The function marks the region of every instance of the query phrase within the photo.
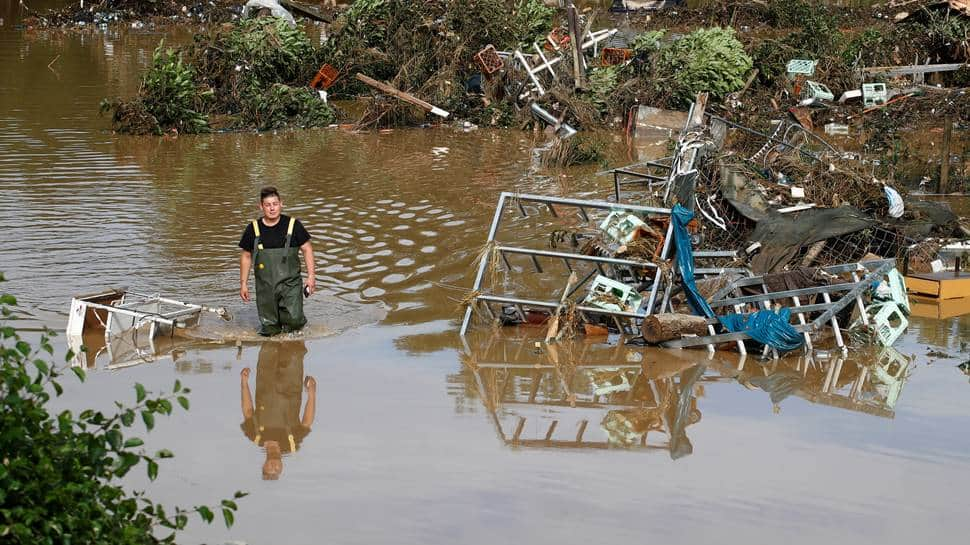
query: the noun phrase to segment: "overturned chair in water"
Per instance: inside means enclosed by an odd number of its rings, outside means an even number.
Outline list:
[[[154,294],[145,294],[122,288],[110,288],[99,292],[72,298],[66,331],[69,345],[75,353],[74,366],[88,367],[97,354],[82,355],[82,347],[94,345],[109,353],[109,368],[125,367],[155,360],[163,352],[157,344],[160,338],[172,339],[177,331],[197,327],[204,312],[212,313],[227,321],[233,318],[225,308],[215,308],[200,304],[188,303]]]

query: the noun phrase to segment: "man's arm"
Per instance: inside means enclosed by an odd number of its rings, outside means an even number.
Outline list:
[[[316,382],[313,376],[305,378],[305,386],[307,394],[307,401],[304,408],[304,412],[301,421],[302,425],[307,428],[311,428],[315,418],[316,386]]]
[[[311,294],[315,292],[316,283],[315,282],[315,264],[311,242],[309,240],[300,246],[300,250],[303,255],[307,270],[307,280],[305,285],[309,288],[309,293]]]
[[[250,295],[248,287],[248,278],[252,263],[252,252],[245,250],[241,250],[240,259],[240,296],[244,302],[250,302]]]
[[[240,372],[241,388],[241,409],[244,420],[252,417],[254,413],[253,401],[249,387],[248,379],[250,374],[250,369],[247,367]]]

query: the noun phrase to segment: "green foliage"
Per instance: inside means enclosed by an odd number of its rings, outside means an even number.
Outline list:
[[[879,51],[888,44],[886,39],[880,31],[874,28],[868,28],[854,37],[846,43],[841,53],[842,61],[847,65],[852,66],[858,61],[863,61],[863,64],[869,64],[870,55],[874,52]]]
[[[76,415],[67,409],[52,415],[48,406],[52,396],[60,396],[64,389],[60,383],[64,370],[50,360],[54,352],[51,331],[45,331],[35,346],[22,339],[14,327],[0,326],[0,533],[0,541],[7,543],[95,543],[130,544],[172,543],[194,512],[210,523],[213,517],[209,507],[176,508],[172,515],[140,491],[130,491],[121,485],[122,478],[137,465],[143,464],[151,481],[157,477],[160,459],[173,457],[171,452],[163,449],[153,454],[145,451],[143,439],[130,435],[138,415],[150,432],[158,415],[170,415],[173,409],[172,398],[185,408],[189,391],[176,380],[171,394],[154,395],[139,384],[135,386],[135,404],[127,405],[117,402],[114,414],[85,409]],[[8,294],[0,297],[0,308],[4,317],[9,318],[17,300]],[[220,506],[226,525],[231,525],[236,504],[226,499]],[[69,367],[82,382],[86,376],[81,368]],[[246,495],[237,491],[235,499]],[[67,360],[74,358],[69,351]]]
[[[521,44],[530,44],[538,38],[546,36],[552,29],[552,25],[555,9],[546,5],[540,0],[517,0],[513,12],[514,16],[513,25],[515,29],[517,42]]]
[[[259,130],[273,130],[291,126],[303,128],[326,126],[334,121],[335,117],[331,108],[321,101],[316,92],[307,88],[296,88],[281,84],[275,84],[266,91],[255,96],[245,113],[246,118]]]
[[[134,102],[103,102],[102,110],[113,110],[113,122],[117,130],[130,133],[162,132],[174,128],[187,133],[202,132],[209,129],[208,116],[217,115],[228,127],[265,130],[296,126],[300,127],[325,126],[336,118],[332,108],[320,100],[316,93],[304,87],[318,67],[315,63],[316,49],[301,28],[291,28],[282,18],[251,18],[228,26],[219,26],[197,36],[192,44],[177,50],[167,49],[160,45],[143,82],[142,91]]]
[[[620,65],[612,65],[592,68],[588,73],[587,88],[589,92],[589,100],[596,109],[602,115],[608,114],[610,107],[610,97],[617,88],[622,68]]]
[[[314,48],[306,34],[298,27],[290,27],[283,19],[272,17],[247,19],[228,29],[220,28],[208,34],[197,37],[193,53],[202,76],[206,79],[213,79],[230,75],[235,83],[247,86],[258,87],[268,86],[276,83],[292,84],[298,82],[304,85],[311,75],[307,65],[314,53]]]
[[[192,67],[183,62],[182,55],[174,50],[164,48],[164,41],[155,50],[151,64],[143,80],[140,97],[146,111],[154,117],[159,127],[163,129],[176,128],[179,132],[192,133],[205,132],[208,127],[206,116],[199,111],[201,105],[211,92],[198,89],[194,81],[194,72]]]
[[[661,49],[662,41],[666,34],[666,29],[649,31],[639,34],[632,43],[632,47],[637,57],[648,57]]]
[[[714,27],[701,29],[669,44],[661,50],[654,68],[656,74],[665,79],[664,84],[668,86],[671,94],[683,105],[688,104],[693,100],[698,92],[706,91],[716,98],[720,98],[743,87],[746,75],[752,67],[752,59],[746,54],[742,45],[736,38],[733,29],[723,29]]]
[[[774,0],[767,3],[767,7],[765,15],[765,21],[772,26],[782,28],[797,28],[802,26],[805,21],[813,17],[819,9],[819,6],[815,5],[814,6],[803,0]]]

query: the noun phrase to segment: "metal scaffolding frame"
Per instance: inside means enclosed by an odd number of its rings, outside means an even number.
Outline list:
[[[571,288],[566,297],[571,296],[592,280],[596,273],[615,278],[628,277],[636,281],[652,281],[650,295],[644,311],[631,312],[613,311],[587,306],[577,306],[578,311],[610,316],[621,331],[628,328],[635,329],[637,321],[649,314],[654,307],[664,276],[663,268],[652,262],[587,255],[578,253],[530,249],[499,243],[496,239],[506,208],[513,204],[523,217],[529,217],[527,203],[546,209],[557,218],[560,214],[556,207],[573,208],[582,220],[591,222],[590,212],[594,210],[607,211],[623,211],[643,216],[652,215],[670,216],[670,209],[636,205],[503,192],[499,199],[472,289],[474,296],[466,309],[460,333],[464,337],[474,313],[480,304],[489,318],[496,318],[496,313],[491,309],[491,304],[512,305],[521,319],[525,319],[524,306],[554,309],[562,305],[559,300],[538,300],[483,293],[486,269],[490,266],[493,252],[499,256],[509,270],[513,270],[509,257],[515,255],[529,256],[536,273],[544,273],[540,258],[562,261],[568,271],[573,272],[579,264],[592,264],[594,269]],[[673,223],[668,226],[660,257],[665,262],[671,246]]]
[[[512,353],[505,352],[493,360],[487,354],[492,348],[492,342],[485,342],[483,358],[475,357],[466,344],[466,366],[474,376],[476,388],[493,424],[497,436],[504,445],[515,448],[535,448],[668,450],[671,426],[665,410],[677,402],[678,374],[698,364],[688,360],[659,374],[651,373],[641,364],[593,363],[585,352],[577,356],[583,363],[562,367],[553,351],[545,353],[546,363],[535,363],[530,343],[520,340]],[[612,411],[645,410],[657,411],[660,425],[645,432],[636,443],[618,444],[589,435],[591,422],[599,431],[603,419]],[[609,393],[597,394],[595,385],[588,377],[597,371],[624,375],[629,388]],[[523,437],[529,421],[539,433],[539,438]],[[707,375],[700,378],[700,382],[727,381],[731,378]],[[664,439],[647,442],[650,432],[660,435]],[[612,351],[629,350],[620,344]],[[576,387],[577,382],[586,389],[580,392]]]
[[[793,318],[798,322],[793,327],[805,336],[807,349],[812,350],[812,339],[829,324],[837,345],[843,352],[847,352],[837,315],[852,303],[858,305],[860,317],[864,323],[868,323],[868,316],[862,296],[871,285],[886,278],[895,267],[895,260],[883,259],[828,267],[820,269],[830,275],[850,274],[852,281],[824,285],[815,287],[771,292],[768,288],[762,275],[738,279],[711,296],[709,303],[713,309],[732,307],[736,313],[744,307],[752,307],[756,310],[768,310],[779,304],[791,308]],[[714,344],[751,339],[749,334],[742,332],[735,332],[704,336],[684,338],[663,343],[663,347],[676,348]],[[802,305],[802,298],[820,296],[823,302]],[[763,293],[752,295],[741,295],[742,288],[759,288]],[[717,317],[709,320],[711,326],[718,324]],[[834,294],[842,294],[835,300],[831,299]]]

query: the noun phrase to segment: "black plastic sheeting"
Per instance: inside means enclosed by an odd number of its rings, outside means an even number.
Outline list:
[[[784,214],[773,212],[758,222],[750,240],[762,243],[762,251],[753,258],[751,264],[753,272],[757,274],[772,272],[779,270],[793,259],[801,248],[820,241],[864,230],[876,225],[875,220],[853,207],[846,206],[838,208],[812,209],[799,212]]]

